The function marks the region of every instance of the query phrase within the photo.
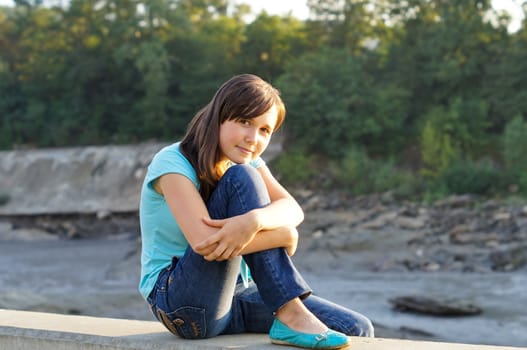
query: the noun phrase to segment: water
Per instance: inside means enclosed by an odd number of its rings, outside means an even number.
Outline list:
[[[496,274],[428,273],[374,273],[361,272],[352,274],[347,279],[337,276],[310,274],[305,276],[319,294],[365,314],[372,319],[374,323],[390,329],[408,330],[414,332],[417,339],[427,339],[420,332],[432,334],[431,340],[479,344],[518,346],[527,346],[527,313],[526,309],[527,303],[527,275],[518,273]],[[480,307],[484,313],[475,316],[443,317],[406,313],[394,310],[389,300],[403,295],[414,295],[438,297],[444,299],[454,299],[467,301]]]
[[[302,256],[299,251],[298,266],[317,294],[369,316],[378,328],[377,336],[438,340],[442,341],[494,345],[527,346],[527,291],[527,277],[525,272],[484,274],[395,272],[383,273],[370,272],[363,269],[355,270],[354,265],[344,260],[328,262],[324,254],[314,254]],[[74,240],[59,240],[26,242],[0,241],[0,308],[31,310],[96,316],[153,320],[137,291],[139,268],[138,242],[135,237],[125,235],[117,238]],[[467,300],[484,309],[481,315],[466,317],[438,317],[405,313],[393,310],[389,300],[402,295],[424,295]]]

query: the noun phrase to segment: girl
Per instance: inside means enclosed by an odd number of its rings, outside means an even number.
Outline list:
[[[285,108],[277,90],[257,76],[244,74],[232,78],[221,86],[212,99],[191,121],[186,134],[181,141],[159,151],[151,162],[142,188],[140,208],[142,247],[140,292],[147,301],[155,317],[173,333],[189,340],[245,332],[269,333],[272,343],[319,349],[336,349],[348,345],[348,335],[373,336],[373,328],[370,321],[360,314],[315,296],[290,259],[297,247],[298,234],[296,228],[303,219],[302,209],[290,194],[278,182],[260,157],[268,145],[272,135],[281,125],[285,116]]]

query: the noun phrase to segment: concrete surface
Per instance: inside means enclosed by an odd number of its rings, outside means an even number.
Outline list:
[[[43,350],[80,349],[86,350],[91,349],[154,349],[158,350],[171,349],[185,350],[216,349],[278,349],[275,345],[270,344],[268,337],[262,334],[247,334],[231,336],[221,336],[210,339],[189,341],[174,336],[156,322],[64,315],[0,309],[0,349],[18,350],[23,349]],[[520,349],[513,347],[506,347],[413,341],[407,340],[359,338],[353,336],[352,343],[348,349],[381,350],[433,350],[437,349],[468,350],[472,349],[487,350],[493,350]]]
[[[63,148],[35,149],[7,151],[0,151],[0,215],[29,215],[116,212],[132,212],[138,210],[140,189],[147,167],[155,153],[168,143],[144,143],[135,145],[117,145]],[[282,150],[279,136],[269,146],[264,159],[269,161]]]
[[[135,211],[138,207],[140,188],[147,166],[155,152],[164,146],[164,144],[140,144],[142,145],[65,148],[5,151],[0,152],[0,195],[9,199],[6,204],[0,206],[0,215],[27,215],[77,213],[118,212]]]

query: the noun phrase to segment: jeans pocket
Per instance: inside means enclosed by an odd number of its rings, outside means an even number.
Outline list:
[[[169,331],[186,339],[201,339],[206,337],[206,332],[205,309],[196,307],[184,306],[186,307],[181,307],[170,313],[166,313],[160,309],[157,310],[157,316],[160,321]]]

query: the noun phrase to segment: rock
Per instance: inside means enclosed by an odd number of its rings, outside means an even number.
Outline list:
[[[397,218],[397,212],[389,212],[380,215],[372,219],[365,222],[361,225],[362,228],[367,229],[371,229],[375,230],[380,229],[386,226],[392,222],[393,220]]]
[[[49,233],[43,230],[35,228],[21,228],[12,230],[4,231],[0,227],[0,241],[35,241],[54,240],[58,240],[59,238],[58,236]]]
[[[316,231],[312,233],[312,238],[317,239],[322,238],[324,234],[325,233],[321,230],[316,230]]]
[[[396,310],[406,312],[413,312],[439,316],[463,316],[476,315],[482,312],[481,308],[465,301],[452,299],[446,299],[434,298],[427,296],[403,296],[388,300]]]
[[[434,262],[424,263],[424,270],[426,271],[433,272],[438,271],[441,269],[441,265],[437,263]]]
[[[310,197],[303,203],[302,207],[306,210],[306,211],[318,209],[321,204],[321,197],[317,195],[315,195]]]
[[[492,269],[496,271],[511,271],[519,269],[527,264],[527,258],[526,249],[522,247],[518,247],[512,249],[495,252],[490,254],[490,259],[492,263]]]
[[[445,199],[435,202],[434,205],[438,207],[442,207],[455,208],[472,206],[474,202],[474,200],[473,196],[469,195],[453,195],[455,196],[450,196]]]
[[[450,242],[454,244],[470,244],[478,246],[482,245],[491,246],[496,246],[496,244],[499,244],[500,237],[497,234],[493,233],[469,232],[460,233],[455,235],[450,236]]]
[[[395,224],[402,229],[417,230],[422,228],[425,227],[426,219],[421,217],[409,217],[403,216],[401,217],[397,217],[395,220]]]
[[[98,211],[96,214],[96,218],[99,220],[104,220],[109,218],[110,216],[111,218],[111,212],[107,210],[101,210],[103,211]]]
[[[511,220],[512,216],[511,213],[507,212],[498,212],[494,214],[493,219],[496,221],[507,221]]]
[[[455,239],[455,237],[461,234],[467,233],[469,230],[469,229],[468,225],[462,224],[463,225],[458,225],[456,226],[447,233],[447,234],[451,240]]]
[[[484,210],[489,211],[495,210],[499,208],[499,203],[495,200],[491,200],[493,199],[486,201],[481,204],[481,208]]]

